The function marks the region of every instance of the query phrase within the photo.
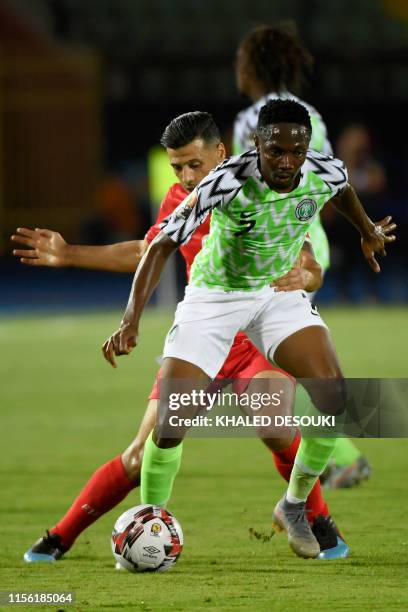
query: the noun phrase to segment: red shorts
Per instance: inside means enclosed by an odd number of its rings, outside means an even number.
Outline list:
[[[293,381],[293,378],[286,372],[272,365],[256,348],[245,334],[239,333],[236,337],[225,362],[221,369],[218,373],[216,379],[218,380],[229,379],[243,379],[247,381],[236,390],[238,393],[242,393],[246,388],[249,381],[258,373],[266,370],[279,372],[283,374]],[[149,396],[149,400],[154,400],[159,399],[159,390],[158,386],[162,370],[160,369],[157,375],[151,392]]]

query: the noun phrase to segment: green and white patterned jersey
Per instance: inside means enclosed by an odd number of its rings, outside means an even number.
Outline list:
[[[161,230],[179,245],[187,243],[198,226],[212,213],[210,232],[195,260],[191,269],[190,284],[196,286],[222,289],[226,291],[249,291],[259,289],[284,275],[294,266],[306,237],[321,208],[347,184],[347,173],[343,161],[309,150],[302,170],[298,187],[289,193],[279,193],[270,189],[261,176],[258,166],[258,157],[256,151],[250,151],[238,156],[231,157],[210,173],[161,225]]]
[[[292,99],[305,106],[309,113],[312,125],[312,135],[310,144],[310,148],[316,151],[329,155],[333,154],[332,147],[328,138],[327,129],[325,124],[321,116],[315,108],[296,96],[288,92],[282,92],[281,94],[273,93],[268,94],[249,107],[245,109],[238,114],[234,123],[233,140],[233,153],[237,155],[254,148],[254,144],[253,135],[255,131],[261,107],[271,100],[280,99]],[[309,233],[316,259],[325,271],[330,266],[330,257],[329,246],[326,234],[321,223],[319,215],[312,224]]]

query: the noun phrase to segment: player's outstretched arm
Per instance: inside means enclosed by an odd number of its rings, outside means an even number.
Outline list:
[[[90,269],[96,269],[117,272],[134,272],[148,247],[147,240],[138,240],[118,243],[110,245],[98,246],[74,245],[68,244],[58,232],[46,229],[39,229],[17,228],[16,233],[10,237],[12,241],[30,247],[26,249],[13,249],[13,254],[18,257],[23,264],[35,266],[62,267],[74,267]]]
[[[321,287],[323,280],[323,274],[322,269],[316,260],[314,254],[310,241],[306,241],[303,246],[300,256],[299,265],[295,267],[282,277],[273,283],[277,291],[292,291],[301,289],[311,293],[316,291]]]
[[[386,255],[385,244],[395,241],[396,237],[392,233],[396,228],[396,224],[392,222],[392,217],[388,216],[378,222],[372,222],[365,212],[364,208],[355,191],[351,185],[347,185],[340,193],[331,200],[335,208],[354,225],[361,235],[361,247],[365,258],[374,272],[380,272],[380,267],[375,257],[376,252],[384,257]]]
[[[165,234],[161,232],[150,245],[138,267],[133,281],[128,303],[119,329],[110,336],[103,345],[102,350],[104,357],[113,367],[117,367],[115,356],[129,354],[137,344],[139,321],[145,306],[158,283],[165,265],[171,255],[179,246]]]

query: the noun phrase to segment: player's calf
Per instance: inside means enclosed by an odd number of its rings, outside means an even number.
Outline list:
[[[307,391],[314,405],[321,413],[331,415],[337,416],[342,414],[346,407],[347,395],[345,379],[339,376],[338,378],[325,378],[303,379],[301,382]]]
[[[157,407],[158,402],[157,395],[157,379],[156,381],[151,396],[137,434],[133,441],[123,453],[121,457],[123,467],[128,478],[136,486],[140,486],[140,476],[143,453],[146,441],[150,433],[153,429],[156,423]]]
[[[135,440],[124,452],[121,457],[122,463],[127,476],[132,483],[136,486],[140,486],[140,477],[143,454],[144,448],[144,444],[135,443]]]

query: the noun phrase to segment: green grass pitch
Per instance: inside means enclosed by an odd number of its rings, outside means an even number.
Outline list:
[[[54,606],[46,609],[83,610],[297,610],[406,610],[408,598],[407,577],[408,536],[406,531],[408,454],[406,440],[366,440],[358,443],[373,463],[373,479],[356,489],[327,494],[331,510],[351,547],[350,559],[333,562],[299,560],[289,549],[284,535],[274,536],[268,543],[250,539],[249,528],[268,531],[273,505],[285,489],[267,452],[256,439],[191,439],[186,442],[183,462],[170,507],[183,525],[185,536],[185,549],[175,569],[163,575],[137,575],[114,571],[109,538],[113,523],[122,511],[139,503],[138,491],[132,492],[122,505],[103,517],[84,533],[63,561],[48,565],[25,565],[21,555],[66,509],[94,469],[122,451],[136,432],[157,367],[155,360],[172,317],[148,312],[142,322],[140,346],[131,357],[121,358],[118,370],[112,371],[102,359],[99,346],[119,322],[120,313],[0,320],[2,344],[1,423],[1,511],[0,590],[48,592],[76,591],[76,605]],[[346,375],[358,377],[405,377],[408,371],[406,310],[401,309],[352,309],[330,309],[323,314],[331,327]]]

